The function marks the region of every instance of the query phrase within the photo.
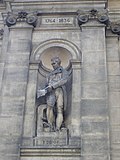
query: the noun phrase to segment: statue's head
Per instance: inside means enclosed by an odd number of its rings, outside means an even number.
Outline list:
[[[58,57],[53,57],[51,60],[51,65],[52,65],[54,69],[56,69],[60,66],[61,62],[60,58]]]

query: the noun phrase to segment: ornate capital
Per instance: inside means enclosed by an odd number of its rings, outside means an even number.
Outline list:
[[[120,23],[116,23],[118,22],[115,23],[111,23],[110,28],[112,32],[112,33],[120,35]]]
[[[80,10],[78,10],[77,14],[78,12],[77,20],[78,18],[78,25],[80,26],[85,23],[86,23],[91,20],[94,19],[103,24],[105,24],[106,28],[111,30],[112,32],[112,33],[120,35],[120,23],[115,22],[117,23],[115,23],[111,22],[108,15],[108,11],[106,10],[99,11],[95,9],[92,9],[92,10],[84,12]]]
[[[36,26],[37,18],[37,14],[35,13],[29,13],[25,11],[21,11],[16,13],[10,12],[9,11],[6,19],[6,25],[9,27],[16,24],[18,22],[25,22],[29,24],[30,25],[34,26],[35,27]]]
[[[101,23],[108,25],[109,19],[107,12],[107,10],[97,11],[99,10],[93,9],[92,10],[84,12],[80,10],[78,10],[77,14],[78,12],[78,24],[81,25],[87,22],[92,19],[96,19],[97,20]]]

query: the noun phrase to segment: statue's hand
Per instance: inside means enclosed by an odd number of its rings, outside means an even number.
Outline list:
[[[48,86],[47,88],[47,92],[51,92],[52,90],[52,86]]]

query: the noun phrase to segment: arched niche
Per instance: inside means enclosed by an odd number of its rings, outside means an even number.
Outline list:
[[[56,57],[56,56],[60,58],[61,62],[61,66],[67,70],[69,74],[69,77],[66,85],[66,91],[70,94],[66,94],[66,98],[63,99],[67,101],[64,103],[64,124],[67,129],[69,124],[70,124],[70,120],[71,106],[71,100],[72,82],[72,76],[71,72],[72,72],[71,62],[72,56],[70,52],[66,49],[60,46],[54,46],[49,48],[48,48],[43,51],[40,55],[40,60],[38,72],[37,87],[37,91],[39,88],[41,89],[45,88],[46,84],[46,76],[50,70],[54,70],[53,69],[51,65],[51,58]],[[35,135],[39,136],[42,131],[44,132],[45,130],[43,126],[40,124],[44,123],[42,122],[42,118],[46,110],[46,102],[43,96],[38,99],[36,99],[36,107],[38,108],[37,115],[38,115],[37,117],[38,119],[36,120],[37,124],[37,134]]]
[[[65,68],[67,68],[69,66],[70,60],[71,58],[72,60],[72,57],[69,51],[66,49],[62,47],[55,46],[53,47],[48,48],[44,51],[43,52],[40,57],[40,59],[42,62],[43,66],[44,66],[48,69],[52,69],[51,62],[50,60],[52,60],[50,59],[56,56],[58,56],[61,60],[61,65]]]
[[[38,86],[38,81],[40,82],[39,84],[41,88],[44,84],[41,82],[44,82],[45,78],[45,77],[50,71],[50,62],[51,56],[59,56],[62,60],[62,64],[68,71],[72,71],[72,78],[71,91],[72,89],[71,98],[71,109],[69,113],[70,120],[68,120],[70,133],[71,137],[78,136],[80,136],[80,120],[77,122],[80,117],[80,111],[81,91],[81,52],[79,48],[72,42],[66,41],[68,40],[58,39],[53,39],[44,42],[40,44],[35,48],[31,54],[30,61],[30,67],[29,76],[28,87],[29,85],[27,96],[27,100],[26,105],[27,103],[29,104],[29,100],[31,100],[33,105],[33,110],[29,109],[29,105],[28,104],[26,112],[26,116],[29,115],[33,114],[35,116],[34,119],[33,123],[29,124],[29,126],[31,126],[33,132],[31,136],[29,134],[29,137],[35,137],[36,135],[36,131],[37,131],[35,127],[36,119],[36,107],[35,109],[36,103],[36,94]],[[28,133],[25,127],[24,129],[24,133]],[[41,77],[38,76],[40,71]],[[23,134],[26,138],[28,135]],[[31,123],[26,121],[25,121],[25,123]],[[31,92],[28,91],[31,90]],[[30,89],[33,88],[32,90]]]
[[[81,61],[82,55],[80,49],[72,42],[66,41],[68,40],[58,39],[50,39],[52,40],[48,40],[44,42],[43,42],[36,47],[33,51],[31,55],[31,61],[38,62],[39,62],[42,54],[48,49],[54,47],[54,48],[56,47],[60,47],[68,51],[70,55],[68,55],[72,58],[70,59],[76,59]]]

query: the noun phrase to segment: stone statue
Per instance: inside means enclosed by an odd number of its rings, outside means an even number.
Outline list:
[[[46,114],[46,118],[47,119],[43,118],[43,122],[49,123],[48,124],[52,131],[59,131],[61,128],[63,121],[63,115],[65,99],[67,98],[66,96],[66,92],[65,83],[67,82],[68,78],[68,73],[61,65],[61,59],[60,61],[59,57],[55,57],[51,59],[51,65],[52,65],[54,70],[50,72],[50,73],[47,78],[47,81],[46,88],[42,89],[43,90],[38,90],[37,94],[38,98],[41,96],[45,95],[46,99],[47,107]]]

